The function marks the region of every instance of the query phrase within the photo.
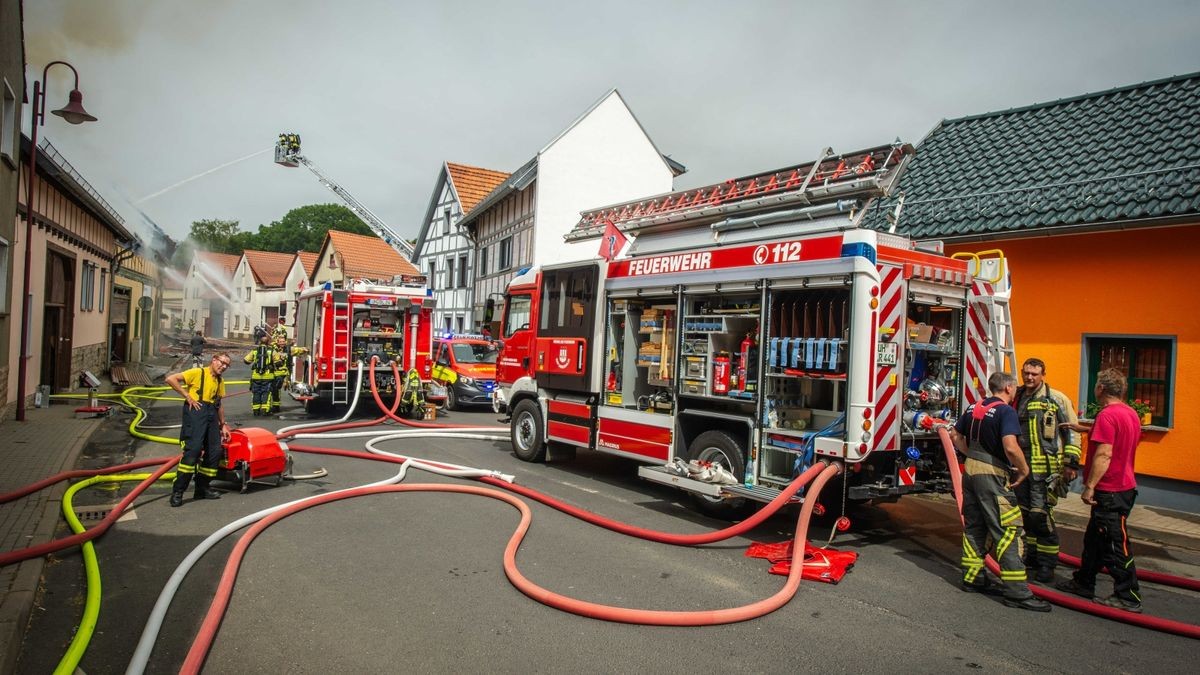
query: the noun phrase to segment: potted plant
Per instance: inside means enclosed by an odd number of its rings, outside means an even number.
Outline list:
[[[1142,426],[1150,425],[1153,411],[1153,407],[1148,400],[1138,399],[1134,399],[1128,403],[1135,411],[1139,415]]]

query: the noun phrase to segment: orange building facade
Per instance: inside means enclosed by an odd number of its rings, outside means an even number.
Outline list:
[[[1097,343],[1107,338],[1153,340],[1172,348],[1166,363],[1155,364],[1155,375],[1166,375],[1165,400],[1155,391],[1155,417],[1145,429],[1134,467],[1140,479],[1147,476],[1194,485],[1161,485],[1172,492],[1194,490],[1200,481],[1200,417],[1194,414],[1196,401],[1200,399],[1200,309],[1195,301],[1198,267],[1194,253],[1200,249],[1200,223],[1187,226],[1055,235],[947,247],[949,251],[972,251],[995,244],[1006,253],[1013,279],[1012,317],[1018,362],[1033,356],[1047,363],[1047,383],[1071,397],[1078,410],[1084,410],[1092,387],[1088,374],[1094,363]],[[1138,391],[1131,388],[1130,398],[1138,397]],[[1131,378],[1141,374],[1133,368]]]

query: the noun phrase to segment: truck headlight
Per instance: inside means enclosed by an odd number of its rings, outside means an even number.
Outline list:
[[[467,386],[474,386],[476,381],[472,378],[464,375],[459,378],[462,383]]]

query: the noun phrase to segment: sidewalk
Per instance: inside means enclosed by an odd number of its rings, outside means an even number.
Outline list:
[[[76,402],[58,402],[46,408],[28,408],[24,423],[9,419],[0,422],[0,493],[6,493],[64,471],[73,469],[81,451],[94,431],[104,422],[104,418],[76,419],[74,409],[87,403],[83,400]],[[0,673],[10,673],[14,670],[25,628],[32,610],[45,561],[43,557],[0,568]],[[0,506],[0,551],[6,552],[49,541],[54,538],[55,529],[60,517],[61,499],[69,484],[64,482]]]
[[[0,494],[7,493],[64,471],[75,469],[80,455],[93,434],[108,418],[76,419],[74,409],[86,405],[86,399],[54,399],[52,405],[42,408],[28,407],[24,423],[9,418],[0,420]],[[25,630],[32,612],[46,559],[43,557],[0,568],[0,675],[14,672]],[[51,541],[61,518],[61,501],[69,483],[63,482],[0,506],[0,553]],[[187,358],[163,353],[140,364],[150,379],[160,384],[163,376]],[[113,387],[106,382],[101,391],[114,391]]]
[[[1159,507],[1136,504],[1126,522],[1130,538],[1135,544],[1140,540],[1153,541],[1172,546],[1194,550],[1200,550],[1200,515],[1183,512]],[[1060,524],[1085,529],[1089,520],[1091,507],[1083,503],[1078,492],[1072,492],[1055,507],[1054,512],[1055,520]]]

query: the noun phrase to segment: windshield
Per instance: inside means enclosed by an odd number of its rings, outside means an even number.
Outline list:
[[[454,343],[452,347],[456,361],[460,364],[496,364],[499,348],[493,343]]]

